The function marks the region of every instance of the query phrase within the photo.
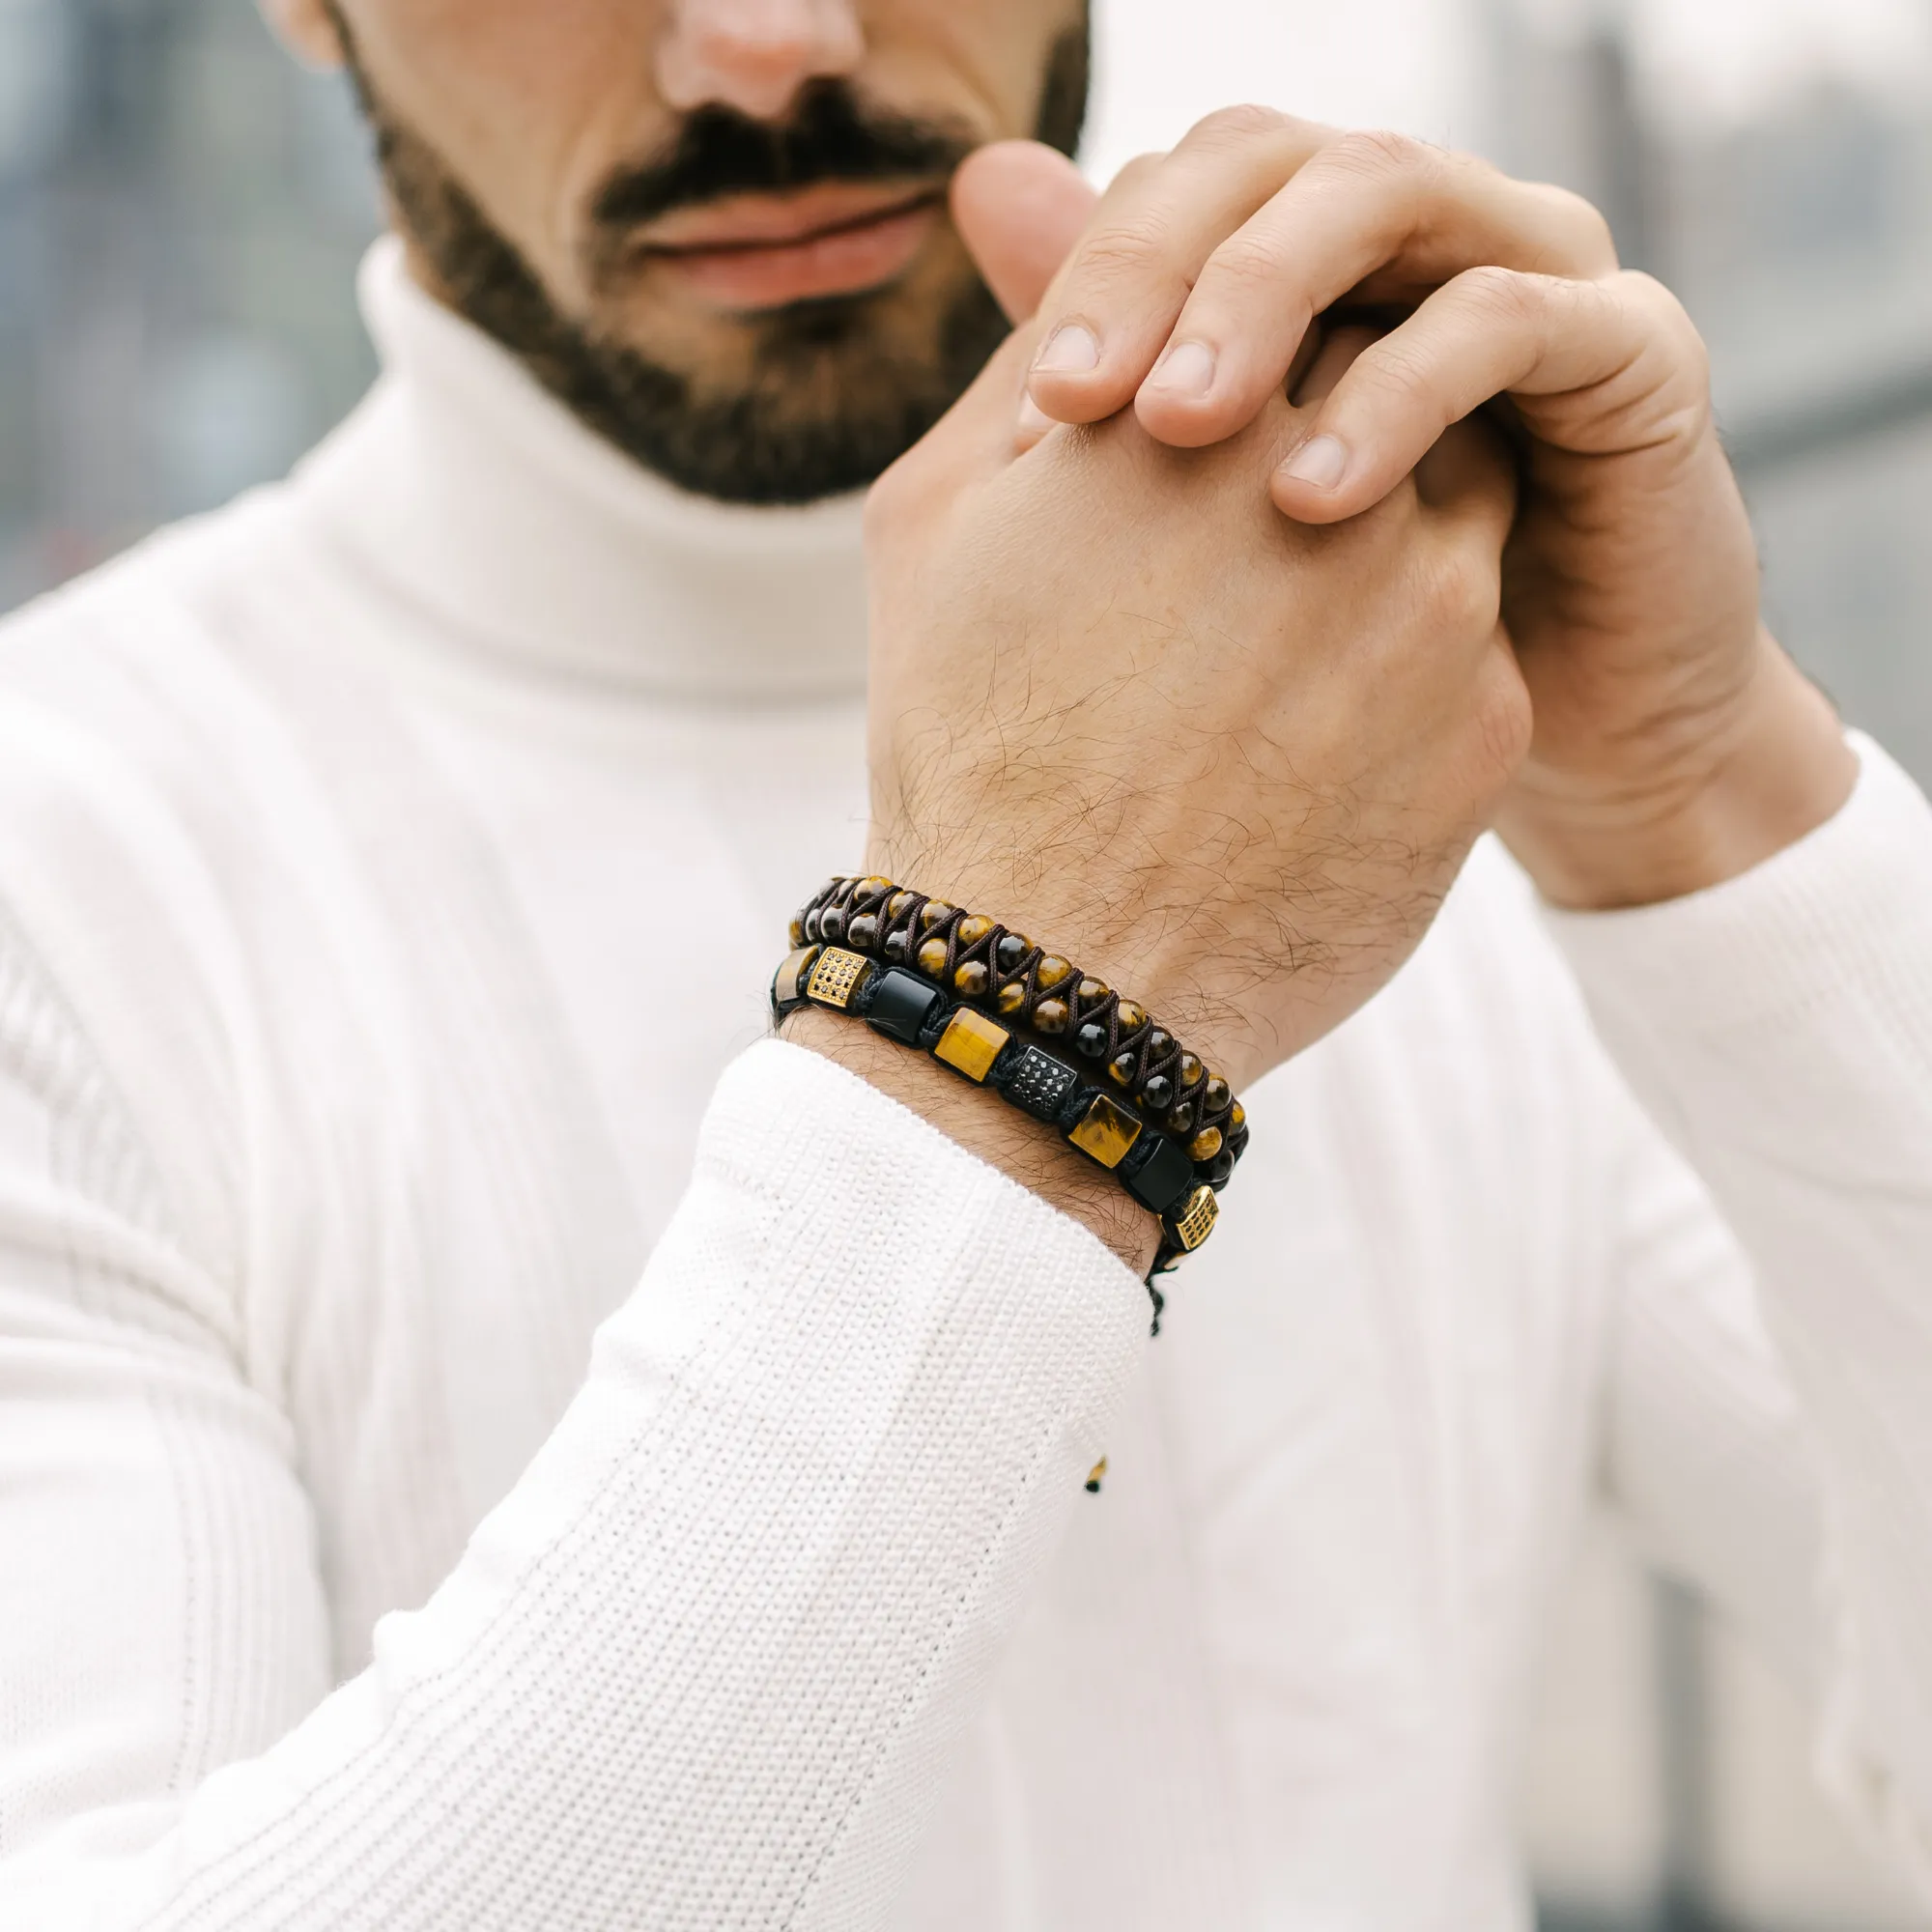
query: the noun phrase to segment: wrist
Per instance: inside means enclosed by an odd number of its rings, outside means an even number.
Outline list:
[[[781,1037],[839,1064],[926,1120],[954,1142],[1086,1227],[1139,1276],[1146,1277],[1161,1241],[1160,1221],[1127,1196],[1113,1179],[991,1094],[963,1083],[923,1053],[913,1053],[838,1014],[805,1008],[782,1022]]]
[[[1718,886],[1758,866],[1824,824],[1845,804],[1857,780],[1858,763],[1831,703],[1766,634],[1760,634],[1758,663],[1732,717],[1703,732],[1697,753],[1673,766],[1624,780],[1593,778],[1585,788],[1527,774],[1498,816],[1499,830],[1547,900],[1567,909],[1590,912],[1657,903]]]

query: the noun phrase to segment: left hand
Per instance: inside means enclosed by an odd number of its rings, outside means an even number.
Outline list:
[[[1170,155],[1137,161],[1088,233],[1073,237],[1094,204],[1061,158],[1023,143],[983,150],[962,168],[953,192],[958,225],[1010,312],[1040,311],[1031,397],[1050,420],[1091,424],[1131,406],[1151,435],[1180,448],[1209,444],[1241,431],[1282,387],[1315,321],[1337,307],[1395,309],[1406,319],[1355,361],[1269,482],[1275,505],[1300,524],[1340,524],[1379,502],[1455,421],[1502,395],[1526,436],[1522,508],[1507,556],[1503,614],[1535,706],[1532,755],[1498,814],[1499,828],[1548,897],[1574,906],[1647,903],[1719,882],[1772,855],[1832,815],[1849,793],[1857,766],[1831,708],[1760,624],[1756,552],[1745,506],[1715,429],[1704,346],[1676,298],[1650,277],[1621,270],[1604,218],[1579,198],[1395,135],[1346,133],[1252,107],[1209,117]]]

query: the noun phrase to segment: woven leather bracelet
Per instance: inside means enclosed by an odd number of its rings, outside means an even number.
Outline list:
[[[1218,1201],[1177,1140],[1150,1126],[1108,1093],[1085,1080],[1077,1068],[904,968],[880,966],[844,947],[810,945],[794,951],[780,966],[770,992],[774,1013],[780,1019],[809,1004],[842,1011],[867,1022],[874,1031],[920,1050],[1055,1129],[1088,1159],[1113,1173],[1130,1195],[1161,1218],[1162,1241],[1147,1284],[1154,1307],[1153,1333],[1158,1336],[1164,1299],[1153,1280],[1205,1242],[1218,1218]]]
[[[836,944],[894,967],[907,968],[954,997],[1007,1024],[1024,1028],[1074,1062],[1093,1062],[1094,1073],[1147,1123],[1183,1142],[1198,1177],[1218,1191],[1225,1187],[1249,1141],[1244,1110],[1224,1081],[1135,1003],[1017,931],[879,876],[838,875],[828,881],[791,923],[791,945]]]

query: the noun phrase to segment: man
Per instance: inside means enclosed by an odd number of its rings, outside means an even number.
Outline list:
[[[1099,211],[1040,150],[993,146],[959,172],[952,205],[1021,330],[876,494],[869,738],[855,487],[930,428],[1003,330],[942,209],[947,173],[969,149],[1030,131],[1071,145],[1085,45],[1074,5],[599,0],[284,0],[277,16],[312,55],[355,61],[398,217],[366,281],[384,383],[297,478],[15,618],[0,647],[0,1339],[6,1618],[0,1890],[7,1924],[1515,1926],[1527,1922],[1511,1825],[1514,1764],[1540,1622],[1574,1531],[1600,1494],[1815,1682],[1839,1778],[1911,1856],[1932,1812],[1925,1270],[1932,827],[1918,792],[1871,747],[1857,752],[1758,628],[1747,533],[1712,431],[1694,335],[1573,203],[1401,145],[1236,114],[1122,179]],[[1167,1333],[1146,1339],[1151,1219],[986,1096],[827,1012],[746,1053],[788,908],[860,857],[1066,948],[1204,1041],[1247,1094],[1255,1139],[1215,1238],[1176,1277]],[[1521,517],[1484,438],[1441,427],[1508,389],[1523,435]],[[1491,814],[1557,915],[1491,844],[1447,888]],[[1379,341],[1333,314],[1350,301],[1414,313]]]

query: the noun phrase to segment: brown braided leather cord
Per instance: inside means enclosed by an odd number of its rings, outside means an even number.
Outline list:
[[[1217,1189],[1224,1187],[1249,1140],[1244,1112],[1226,1084],[1136,1004],[1001,923],[876,876],[839,875],[828,882],[802,910],[790,928],[793,946],[831,942],[912,970],[1006,1023],[1026,1026],[1062,1057],[1078,1056],[1103,1069],[1109,1085],[1149,1122],[1186,1141],[1198,1174]]]

